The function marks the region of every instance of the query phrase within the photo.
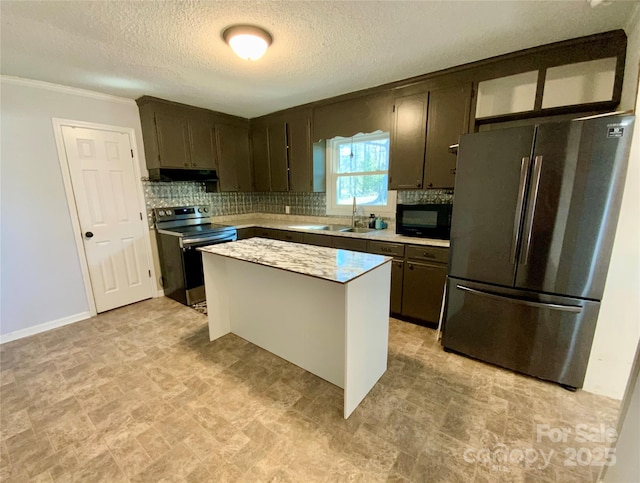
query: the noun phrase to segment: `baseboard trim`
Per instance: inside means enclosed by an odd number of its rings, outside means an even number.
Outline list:
[[[2,344],[40,333],[87,319],[91,317],[90,311],[87,311],[65,317],[55,320],[5,334],[0,336],[0,344]]]
[[[155,298],[160,297],[164,297],[165,295],[164,290],[158,290],[156,293]]]

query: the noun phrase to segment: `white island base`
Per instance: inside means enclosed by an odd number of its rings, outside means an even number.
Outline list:
[[[346,282],[337,282],[313,276],[211,253],[203,249],[203,259],[210,340],[214,340],[231,332],[344,389],[344,419],[348,418],[387,369],[390,276],[391,264],[387,257],[381,257],[382,263]],[[347,254],[353,252],[324,249]]]

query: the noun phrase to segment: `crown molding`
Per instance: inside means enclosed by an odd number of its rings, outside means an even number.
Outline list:
[[[126,104],[131,104],[136,105],[135,100],[111,95],[84,89],[77,88],[48,82],[5,75],[0,75],[0,82],[10,84],[30,87],[62,93],[66,94],[86,97],[106,101],[118,102]]]

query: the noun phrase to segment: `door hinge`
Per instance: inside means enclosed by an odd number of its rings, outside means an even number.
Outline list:
[[[392,111],[393,112],[395,112],[396,108],[395,104],[394,106],[393,104]]]
[[[130,151],[131,152],[131,156],[133,159],[134,155],[132,148]]]
[[[143,217],[141,212],[139,213],[140,215],[140,219],[143,220]]]
[[[148,273],[149,277],[151,277],[151,271],[149,268]]]

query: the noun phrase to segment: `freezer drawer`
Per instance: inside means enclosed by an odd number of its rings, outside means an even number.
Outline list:
[[[582,387],[593,338],[600,303],[572,298],[563,298],[507,289],[449,278],[447,308],[442,342],[445,348],[522,373],[577,388]]]

